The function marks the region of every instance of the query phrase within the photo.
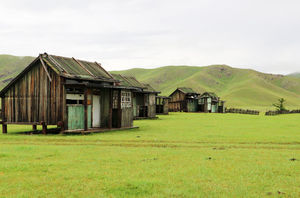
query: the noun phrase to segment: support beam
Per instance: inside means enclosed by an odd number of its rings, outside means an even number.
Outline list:
[[[50,82],[52,82],[51,76],[50,75],[44,62],[42,58],[41,57],[40,55],[39,57],[40,61],[48,77]]]
[[[2,126],[2,133],[5,134],[7,133],[7,124],[3,122],[7,121],[6,120],[5,115],[5,110],[6,112],[5,107],[5,98],[3,97],[1,97],[1,113],[2,123],[3,121]]]
[[[103,71],[109,76],[113,79],[115,78],[108,72],[104,69],[103,68],[100,63],[95,62],[95,64],[99,66],[100,70],[101,68],[102,70]]]
[[[84,93],[84,131],[87,131],[88,129],[88,90],[89,89],[85,88]]]
[[[121,89],[119,89],[118,92],[118,128],[121,128],[122,124],[122,116],[121,101]]]
[[[108,128],[111,129],[112,127],[112,111],[113,97],[113,89],[110,89],[110,95],[109,102],[110,100],[109,105],[109,117]]]
[[[71,58],[81,67],[86,71],[92,76],[96,77],[93,73],[88,70],[81,62],[73,57]]]

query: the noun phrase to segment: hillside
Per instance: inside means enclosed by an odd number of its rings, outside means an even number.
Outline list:
[[[285,98],[290,109],[300,108],[300,81],[299,74],[293,74],[285,76],[261,73],[253,70],[233,68],[225,65],[215,65],[211,66],[202,67],[194,66],[167,66],[154,69],[133,69],[121,71],[112,71],[112,73],[116,73],[134,76],[139,80],[146,83],[150,83],[154,88],[161,91],[163,95],[168,95],[178,87],[184,86],[191,87],[200,93],[206,91],[212,91],[216,93],[226,101],[228,107],[254,108],[256,109],[263,110],[272,109],[271,104],[281,97]],[[33,60],[35,57],[22,57],[7,55],[0,55],[0,90],[4,86]]]
[[[294,73],[287,75],[290,76],[300,78],[300,73],[298,72]]]
[[[8,55],[0,55],[0,88],[1,88],[5,85],[14,77],[28,65],[34,58],[34,57],[25,56],[25,57],[16,56]]]
[[[200,67],[192,66],[169,66],[152,69],[133,69],[122,71],[114,71],[111,73],[118,73],[126,75],[133,75],[139,80],[151,84],[156,89],[161,91],[163,95],[168,95],[178,87],[184,86],[191,87],[200,93],[206,91],[211,91],[216,93],[224,99],[229,107],[253,108],[261,110],[273,109],[272,105],[278,98],[282,97],[286,99],[289,108],[293,109],[300,108],[300,78],[289,76],[277,75],[261,73],[253,70],[233,68],[225,65],[215,65],[213,66]]]

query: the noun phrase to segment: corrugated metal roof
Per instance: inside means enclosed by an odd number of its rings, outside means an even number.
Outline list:
[[[155,92],[159,93],[161,92],[157,92],[150,84],[144,84],[146,88],[145,87],[144,91],[149,92]]]
[[[118,74],[112,74],[113,78],[119,81],[120,81],[120,86],[129,87],[133,87],[122,75]]]
[[[189,94],[198,93],[196,92],[191,88],[183,87],[182,87],[178,87],[180,88],[176,88],[178,89],[185,93]]]
[[[63,75],[67,77],[73,77],[86,79],[91,80],[105,80],[109,81],[114,80],[110,74],[105,70],[101,67],[101,65],[95,62],[91,62],[82,60],[78,60],[74,58],[71,58],[53,55],[49,55],[45,53],[46,54],[42,54],[42,56],[43,60],[57,72],[61,75]]]
[[[113,78],[120,81],[120,86],[129,87],[138,88],[142,90],[144,92],[151,92],[160,93],[156,91],[155,90],[150,84],[145,84],[138,81],[135,77],[131,76],[126,76],[119,74],[112,74]]]
[[[209,97],[214,98],[212,99],[217,100],[220,98],[213,92],[204,92],[200,97],[200,98]]]

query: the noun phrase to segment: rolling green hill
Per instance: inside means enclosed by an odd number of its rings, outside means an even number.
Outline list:
[[[298,72],[294,73],[287,75],[290,76],[300,78],[300,73]]]
[[[114,71],[111,73],[117,73],[134,76],[139,80],[146,83],[150,83],[154,88],[162,92],[162,95],[168,95],[174,91],[177,87],[181,87],[183,86],[190,87],[199,92],[210,91],[217,93],[222,99],[226,100],[227,106],[231,107],[252,108],[260,110],[267,110],[273,108],[271,104],[281,97],[285,98],[287,101],[288,108],[293,109],[300,108],[300,80],[299,75],[295,74],[288,75],[286,76],[261,73],[253,70],[233,68],[225,65],[214,65],[212,66],[201,67],[195,66],[167,66],[154,69],[141,69],[137,68],[123,71]],[[22,57],[7,55],[0,55],[0,90],[4,86],[33,60],[35,57]]]
[[[185,87],[190,87],[199,92],[210,91],[217,93],[222,99],[226,100],[227,107],[253,108],[261,110],[273,109],[272,105],[278,98],[282,97],[287,100],[287,104],[290,109],[300,108],[300,78],[290,76],[267,74],[247,69],[240,69],[234,68],[224,65],[214,65],[212,66],[201,67],[191,66],[169,66],[152,69],[133,69],[122,71],[114,71],[111,73],[117,73],[134,76],[139,80],[150,84],[156,89],[161,91],[163,95],[168,95],[174,91],[178,87],[187,86]]]
[[[27,66],[30,62],[34,60],[34,57],[25,56],[25,57],[16,56],[8,55],[0,55],[0,89],[4,86],[13,78]]]

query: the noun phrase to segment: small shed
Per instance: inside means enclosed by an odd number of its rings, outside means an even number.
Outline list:
[[[118,81],[97,62],[92,62],[52,55],[45,53],[40,55],[15,78],[0,92],[0,96],[2,101],[2,121],[3,133],[7,133],[7,124],[20,124],[33,125],[33,129],[36,129],[36,125],[43,125],[43,133],[47,132],[47,125],[57,125],[62,132],[80,131],[81,132],[109,130],[116,128],[133,128],[133,100],[132,102],[133,90],[130,88],[120,86]]]
[[[179,87],[169,96],[170,100],[169,101],[169,111],[174,112],[182,112],[180,111],[187,112],[197,112],[198,110],[198,97],[200,94],[195,91],[191,88],[183,87]]]
[[[158,93],[161,93],[157,91],[149,84],[146,84],[139,82],[136,78],[132,76],[128,76],[117,74],[113,74],[114,78],[119,80],[121,86],[130,87],[133,91],[133,115],[134,119],[150,119],[157,118],[156,115],[156,106],[155,99]]]
[[[168,115],[169,111],[169,102],[170,98],[165,96],[156,96],[156,114],[167,115]]]
[[[220,100],[220,99],[215,93],[211,92],[205,92],[199,96],[198,105],[199,103],[199,111],[202,112],[218,113],[223,113],[225,110],[225,101]]]

